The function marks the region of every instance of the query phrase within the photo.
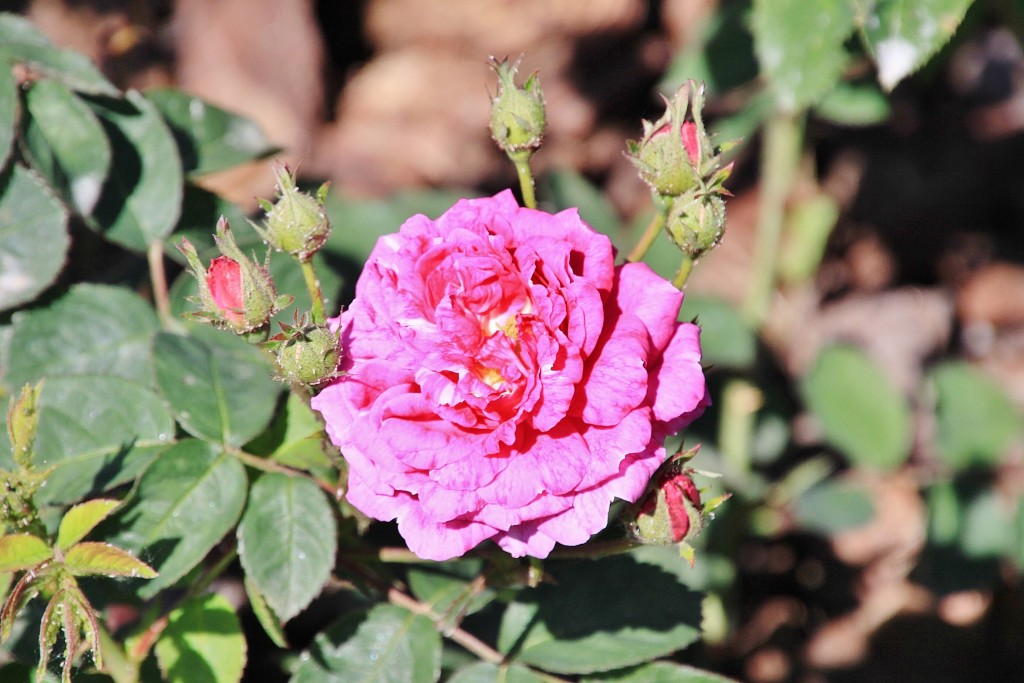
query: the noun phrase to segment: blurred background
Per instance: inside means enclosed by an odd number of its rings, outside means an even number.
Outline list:
[[[641,137],[641,119],[661,116],[665,95],[691,77],[707,83],[705,119],[719,141],[736,140],[725,242],[696,267],[683,315],[700,319],[716,406],[687,439],[706,444],[696,465],[725,473],[717,486],[736,494],[703,537],[693,582],[712,596],[705,606],[707,640],[686,653],[688,661],[749,681],[1024,681],[1024,536],[1022,415],[1024,394],[1024,4],[1016,0],[976,0],[943,47],[910,77],[893,84],[852,36],[838,40],[845,53],[835,82],[784,113],[801,121],[798,154],[782,191],[785,220],[778,270],[779,287],[761,321],[738,314],[751,278],[764,189],[773,176],[760,131],[782,110],[776,84],[756,50],[751,2],[743,0],[46,0],[0,0],[0,10],[22,12],[57,44],[84,52],[121,88],[175,87],[254,120],[302,179],[332,181],[333,254],[352,266],[365,257],[378,235],[394,231],[411,211],[440,212],[457,196],[490,193],[515,184],[513,168],[489,138],[489,100],[496,84],[487,57],[523,56],[521,75],[539,72],[547,104],[549,132],[533,163],[544,207],[579,206],[585,218],[627,251],[651,215],[651,195],[624,154],[626,140]],[[202,185],[251,211],[274,187],[268,159],[203,178]],[[671,277],[679,255],[664,237],[648,257],[653,267]],[[356,272],[340,270],[349,292]]]

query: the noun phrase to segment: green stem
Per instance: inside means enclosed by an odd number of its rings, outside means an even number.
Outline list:
[[[311,315],[311,322],[318,325],[326,323],[326,317],[324,309],[321,287],[312,262],[312,257],[307,258],[303,258],[299,260],[306,286],[312,302]]]
[[[164,261],[164,243],[158,240],[151,243],[147,251],[147,256],[153,297],[156,308],[163,327],[167,329],[170,325],[172,318]]]
[[[549,559],[599,559],[604,557],[626,553],[640,546],[632,538],[624,537],[620,538],[593,542],[578,546],[566,547],[558,547],[549,554]]]
[[[528,208],[537,209],[534,186],[534,181],[530,167],[529,161],[532,153],[529,151],[522,152],[510,153],[509,157],[513,161],[517,174],[523,199],[523,205]]]
[[[763,135],[761,178],[757,231],[752,276],[742,310],[744,317],[755,327],[760,328],[768,314],[775,287],[779,245],[783,226],[785,204],[789,194],[798,165],[802,141],[802,116],[778,112],[767,122]]]
[[[656,199],[656,204],[661,204],[656,210],[649,223],[637,243],[626,258],[626,262],[636,262],[641,261],[654,243],[664,226],[667,217],[668,207],[666,203]]]
[[[251,454],[239,449],[231,449],[230,453],[246,465],[258,470],[265,472],[283,474],[290,476],[297,476],[309,478],[317,484],[322,489],[333,497],[337,494],[337,487],[327,482],[321,481],[311,476],[308,472],[286,466],[268,458]]]
[[[755,385],[743,379],[730,379],[724,387],[722,397],[722,410],[719,425],[719,444],[724,463],[729,472],[736,475],[746,475],[751,469],[752,439],[755,415],[763,403],[763,395]]]
[[[673,285],[680,290],[684,290],[689,276],[695,263],[692,257],[684,252],[681,263],[673,280]]]

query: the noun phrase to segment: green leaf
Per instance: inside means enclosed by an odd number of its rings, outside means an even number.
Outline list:
[[[247,647],[238,618],[232,605],[221,595],[214,593],[193,598],[171,612],[168,617],[168,623],[155,646],[157,661],[167,683],[236,683],[241,680],[246,661]]]
[[[478,662],[456,672],[452,677],[448,679],[447,683],[545,683],[543,679],[529,669],[515,664],[507,665],[499,665],[487,662]]]
[[[253,582],[250,577],[246,576],[243,581],[244,586],[250,607],[266,634],[275,645],[283,649],[290,648],[280,620],[267,603],[265,598]]]
[[[295,393],[289,392],[283,410],[278,410],[269,428],[253,441],[246,444],[246,451],[270,457],[274,460],[290,467],[310,471],[320,481],[334,481],[337,477],[337,472],[324,450],[322,440],[324,436],[323,425],[305,401]]]
[[[858,84],[843,82],[821,99],[815,107],[815,114],[834,123],[845,126],[867,126],[880,124],[887,120],[891,112],[889,101],[874,82]]]
[[[7,13],[0,13],[0,62],[27,64],[34,71],[57,80],[80,92],[115,96],[119,94],[118,89],[110,83],[86,56],[73,50],[56,48],[32,23],[22,17]]]
[[[189,337],[160,332],[154,339],[152,352],[157,384],[182,427],[192,435],[234,446],[240,446],[260,433],[270,422],[281,386],[270,377],[270,367],[259,351],[235,335],[212,328],[197,325],[191,328]]]
[[[235,458],[214,448],[210,443],[188,439],[173,446],[151,465],[140,479],[135,497],[115,518],[121,526],[109,541],[146,559],[161,574],[158,578],[143,585],[138,593],[144,600],[153,597],[162,589],[171,585],[200,562],[206,555],[237,523],[245,503],[247,484],[245,469]]]
[[[862,487],[846,482],[830,480],[821,483],[811,488],[794,501],[794,513],[797,521],[803,528],[822,533],[827,535],[864,525],[874,517],[874,506],[868,493]]]
[[[249,502],[238,529],[239,553],[242,566],[278,616],[286,622],[304,609],[320,591],[329,578],[337,548],[337,528],[333,508],[318,485],[306,478],[273,473],[263,474],[252,487]]]
[[[135,478],[157,454],[168,446],[174,435],[173,419],[155,394],[143,386],[114,377],[51,377],[44,384],[39,403],[39,420],[34,463],[38,469],[53,467],[46,484],[36,495],[37,502],[51,504],[71,502]]]
[[[473,580],[481,575],[483,567],[480,560],[463,560],[465,561],[437,562],[418,567],[411,567],[408,572],[407,579],[411,591],[420,601],[430,606],[434,612],[446,616],[446,623],[454,626],[465,616],[477,612],[492,601],[496,596],[495,591],[482,584],[474,585]]]
[[[907,457],[911,439],[911,416],[908,404],[879,367],[862,352],[852,347],[834,346],[823,349],[814,367],[801,383],[801,390],[809,409],[819,422],[825,437],[856,465],[889,471],[901,465]]]
[[[18,124],[19,110],[19,90],[12,71],[7,65],[0,63],[0,169],[3,169],[13,147]]]
[[[762,73],[767,80],[778,108],[787,112],[798,112],[817,102],[838,83],[849,58],[843,45],[855,29],[853,8],[848,0],[754,0],[751,21],[756,53]]]
[[[580,218],[596,231],[609,236],[617,245],[625,239],[622,220],[608,198],[602,192],[579,173],[572,170],[559,170],[543,175],[539,183],[539,190],[543,197],[552,203],[556,211],[574,208],[578,209]]]
[[[150,243],[161,240],[174,229],[180,216],[184,182],[181,161],[174,138],[154,105],[137,92],[128,91],[124,100],[95,99],[90,102],[103,123],[113,151],[112,166],[119,171],[110,175],[88,224],[107,238],[129,249],[144,251]]]
[[[127,552],[111,544],[99,542],[82,542],[71,547],[65,555],[64,564],[74,576],[93,575],[117,576],[150,579],[158,576],[153,569]]]
[[[106,499],[95,499],[74,506],[67,511],[61,520],[57,536],[56,547],[64,551],[80,541],[98,524],[106,518],[122,503],[118,500]]]
[[[689,666],[665,662],[655,662],[636,667],[585,678],[583,683],[736,683],[733,679]]]
[[[347,615],[316,637],[308,658],[304,657],[289,683],[432,683],[438,679],[440,668],[441,642],[440,636],[429,619],[400,608],[388,605],[377,605],[367,612]]]
[[[554,582],[519,594],[504,613],[497,645],[511,659],[557,673],[588,673],[622,668],[667,655],[688,645],[700,637],[701,595],[682,584],[675,573],[629,556],[615,556],[599,560],[546,565],[544,569],[552,575]]]
[[[954,469],[961,470],[976,466],[985,467],[996,465],[1006,452],[1013,440],[1021,435],[1024,419],[998,385],[967,364],[957,362],[940,365],[932,371],[930,378],[936,389],[936,414],[938,429],[937,439],[940,457]]]
[[[47,190],[39,180],[20,166],[15,165],[10,174],[1,179],[0,194],[0,310],[8,309],[32,300],[54,282],[63,268],[70,242],[67,230],[67,215],[63,207]]]
[[[750,367],[755,359],[757,347],[755,334],[739,313],[737,309],[721,299],[705,295],[691,294],[685,298],[681,314],[682,319],[691,320],[695,318],[701,329],[702,359],[707,363],[717,367],[742,369]]]
[[[155,104],[170,126],[178,144],[185,172],[194,177],[225,169],[250,161],[266,157],[277,151],[257,124],[246,118],[219,108],[206,101],[177,89],[163,88],[146,91],[146,97]]]
[[[947,43],[963,19],[973,0],[854,0],[863,39],[878,65],[878,80],[886,90],[891,91],[899,82],[922,66]]]
[[[266,248],[256,233],[247,223],[247,216],[238,205],[191,182],[187,182],[184,187],[184,195],[181,214],[178,224],[166,250],[167,256],[185,266],[187,260],[177,247],[183,237],[187,239],[195,246],[202,257],[207,260],[219,254],[215,246],[213,237],[218,219],[223,216],[231,225],[232,233],[240,247],[246,253],[256,252],[262,255],[266,253]],[[196,291],[190,291],[189,295],[194,295]]]
[[[32,534],[23,533],[0,536],[0,573],[18,571],[33,567],[51,558],[53,554],[49,546],[42,540]]]
[[[73,287],[64,295],[44,307],[15,314],[3,382],[10,389],[48,377],[89,374],[117,376],[147,384],[152,382],[152,366],[149,358],[150,336],[158,327],[157,317],[152,308],[136,295],[124,288],[89,284],[80,284]]]
[[[93,111],[66,86],[56,81],[44,80],[35,82],[26,94],[25,101],[28,114],[25,136],[27,151],[32,164],[49,182],[81,215],[88,216],[98,201],[111,164],[111,148],[103,128]]]
[[[984,491],[965,504],[963,511],[962,526],[960,533],[959,545],[966,557],[974,559],[1008,557],[1016,550],[1019,541],[1015,537],[1014,518],[1015,510],[1014,505],[1019,505],[1019,501],[1010,501],[998,491],[991,489]]]

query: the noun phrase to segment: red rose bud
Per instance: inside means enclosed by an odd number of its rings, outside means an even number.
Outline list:
[[[655,122],[643,121],[644,135],[640,142],[629,141],[630,158],[637,167],[642,178],[657,194],[668,197],[675,197],[694,190],[708,192],[721,185],[728,173],[722,175],[721,156],[713,146],[705,130],[702,118],[705,86],[689,81],[679,89],[671,100],[666,100],[666,113]]]
[[[267,215],[263,226],[252,224],[262,238],[278,251],[284,251],[304,260],[308,259],[322,247],[330,233],[330,224],[324,205],[328,187],[327,183],[321,186],[314,197],[297,189],[294,178],[286,166],[275,165],[277,200],[273,203],[263,200],[258,201]]]
[[[518,70],[519,62],[511,63],[506,59],[499,62],[492,58],[491,65],[499,79],[497,93],[492,99],[490,127],[494,141],[508,154],[530,154],[540,147],[546,127],[546,117],[543,95],[536,73],[531,75],[520,89],[515,83],[515,76]]]
[[[215,240],[222,254],[212,260],[208,269],[204,267],[194,246],[184,238],[178,249],[185,255],[189,267],[199,286],[198,302],[204,309],[194,314],[197,318],[220,325],[240,334],[250,332],[266,325],[274,314],[291,301],[289,296],[278,297],[274,283],[266,267],[245,256],[234,240],[227,221],[222,217],[218,223]]]
[[[699,491],[691,478],[692,470],[670,467],[656,477],[656,485],[640,503],[634,526],[634,534],[644,543],[663,545],[679,544],[697,535],[704,527],[703,508]]]
[[[266,345],[276,351],[276,359],[284,380],[305,384],[316,385],[339,376],[337,369],[340,359],[339,334],[331,331],[328,327],[317,325],[303,325],[299,327],[292,327],[282,324],[283,332],[272,338]]]

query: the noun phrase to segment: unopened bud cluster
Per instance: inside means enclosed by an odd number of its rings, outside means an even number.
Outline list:
[[[282,332],[270,339],[265,346],[274,352],[278,367],[284,380],[304,384],[317,385],[339,376],[337,370],[340,359],[339,335],[326,325],[308,324],[303,320],[292,326],[281,323]]]
[[[641,177],[668,208],[665,227],[672,240],[694,260],[720,243],[725,227],[725,207],[722,196],[729,194],[722,185],[731,172],[731,164],[724,166],[720,151],[713,146],[703,124],[704,87],[688,80],[667,103],[666,113],[655,122],[643,121],[644,135],[641,141],[629,141],[629,154]]]

